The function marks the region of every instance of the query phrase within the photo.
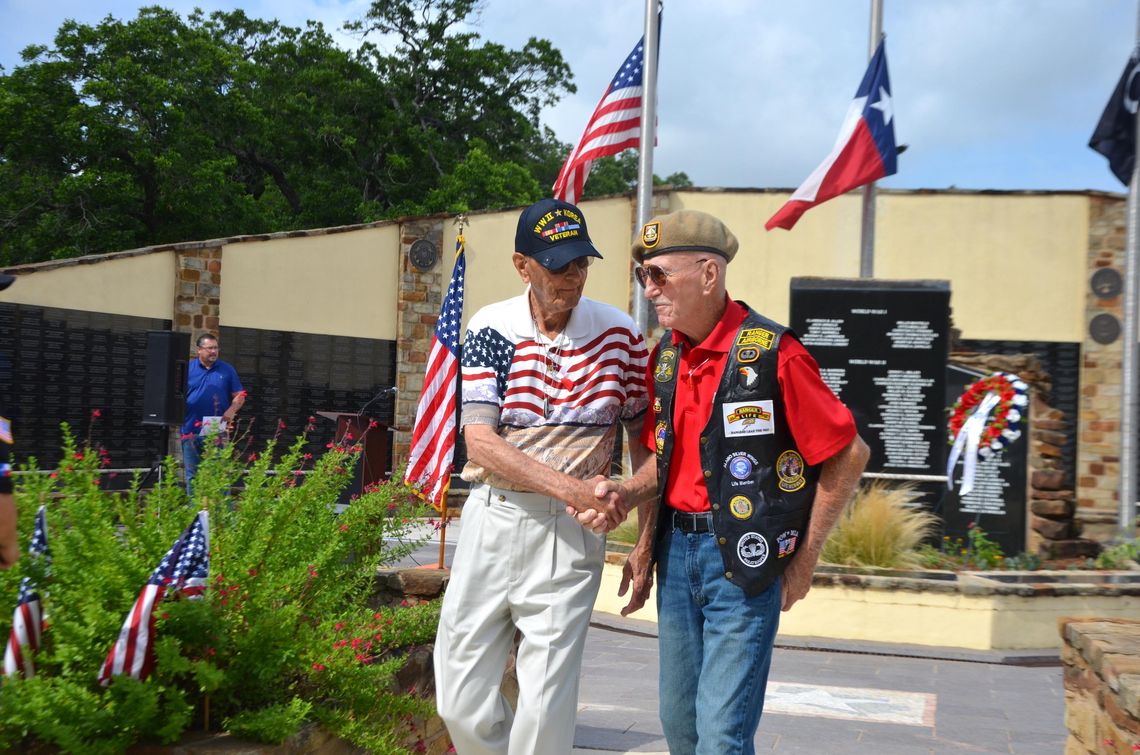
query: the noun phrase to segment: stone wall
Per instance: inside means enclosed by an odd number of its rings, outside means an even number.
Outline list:
[[[418,402],[424,381],[427,358],[448,281],[444,279],[443,255],[449,253],[442,248],[444,222],[439,219],[425,219],[401,225],[401,272],[397,308],[397,361],[396,386],[398,390],[394,420],[397,431],[393,451],[393,464],[397,465],[406,461]],[[436,264],[428,271],[420,271],[409,261],[410,246],[421,238],[432,242],[440,252]]]
[[[1097,315],[1109,315],[1121,324],[1123,313],[1123,295],[1099,298],[1085,281],[1085,335],[1081,346],[1080,399],[1080,416],[1078,420],[1078,447],[1075,518],[1088,537],[1104,542],[1115,537],[1119,528],[1120,442],[1122,337],[1107,344],[1100,344],[1090,336],[1088,326]],[[1098,269],[1109,268],[1123,274],[1126,237],[1126,204],[1113,197],[1090,195],[1089,200],[1089,238],[1087,250],[1087,272],[1089,281]]]
[[[1062,654],[1066,707],[1066,723],[1069,733],[1065,755],[1133,755],[1140,750],[1140,621],[1123,619],[1065,618],[1058,621],[1063,643]]]

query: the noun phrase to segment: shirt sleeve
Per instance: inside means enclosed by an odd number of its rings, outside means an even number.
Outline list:
[[[780,340],[778,359],[778,379],[789,426],[798,448],[809,465],[818,465],[848,445],[856,435],[856,425],[850,410],[838,399],[821,377],[817,362],[794,337],[786,336]]]
[[[487,424],[498,427],[502,403],[506,388],[506,379],[514,349],[511,343],[490,326],[467,331],[464,338],[461,362],[461,427],[471,424]]]
[[[229,397],[232,398],[235,394],[244,392],[245,390],[235,369],[231,365],[230,374],[230,390]]]

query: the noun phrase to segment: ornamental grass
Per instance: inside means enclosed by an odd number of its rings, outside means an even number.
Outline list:
[[[910,484],[889,485],[882,480],[874,480],[860,488],[851,504],[847,507],[824,545],[821,556],[821,562],[839,565],[901,569],[919,568],[922,564],[919,548],[938,526],[938,518],[918,505],[918,490]]]
[[[257,454],[233,444],[208,447],[194,484],[194,500],[187,498],[175,462],[167,457],[159,483],[144,492],[139,474],[125,493],[101,489],[98,470],[110,461],[96,447],[78,442],[64,425],[62,467],[50,474],[21,475],[17,490],[22,548],[26,547],[37,508],[45,504],[51,564],[24,556],[16,567],[0,574],[0,638],[8,638],[21,577],[37,581],[46,619],[42,647],[34,656],[35,676],[6,678],[0,693],[0,750],[54,747],[66,752],[119,753],[136,743],[175,743],[188,731],[221,731],[265,742],[283,742],[307,724],[317,724],[359,746],[378,753],[406,752],[409,721],[432,711],[430,699],[393,688],[393,675],[403,665],[405,648],[433,641],[439,603],[389,608],[370,607],[377,567],[399,560],[419,544],[408,539],[409,525],[425,511],[395,473],[391,480],[366,491],[337,515],[334,508],[361,450],[357,446],[333,444],[316,459],[306,453],[303,435],[283,450],[273,440]],[[154,672],[142,680],[117,675],[106,688],[95,680],[124,620],[152,571],[201,508],[209,511],[209,584],[201,600],[167,598],[155,610]]]

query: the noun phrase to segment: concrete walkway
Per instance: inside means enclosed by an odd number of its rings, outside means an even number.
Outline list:
[[[1032,755],[1064,752],[1066,736],[1062,676],[1056,649],[986,652],[778,636],[764,713],[755,742],[757,752],[790,755],[912,755],[931,753],[1014,753]],[[595,610],[583,664],[575,749],[579,755],[606,753],[668,753],[657,713],[658,657],[655,622]],[[438,539],[416,551],[404,564],[437,564]],[[449,566],[458,527],[451,524],[445,546],[445,564]]]

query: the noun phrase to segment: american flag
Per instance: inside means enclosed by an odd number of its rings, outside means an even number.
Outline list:
[[[584,184],[595,159],[616,154],[639,145],[642,112],[644,37],[642,37],[616,73],[590,119],[577,147],[567,159],[553,187],[553,197],[575,204],[581,197]]]
[[[21,674],[26,678],[34,677],[35,671],[32,655],[40,649],[42,636],[43,620],[42,604],[31,577],[26,577],[20,582],[17,604],[14,612],[12,626],[4,657],[4,676],[11,677]],[[47,537],[45,506],[40,506],[36,514],[33,534],[28,551],[33,558],[41,556],[50,560]]]
[[[459,235],[456,242],[456,259],[450,283],[437,322],[428,359],[424,383],[418,405],[404,481],[415,488],[423,498],[437,508],[441,508],[449,487],[456,437],[457,381],[459,366],[459,330],[462,318],[465,270],[464,237]]]
[[[106,686],[114,675],[125,675],[140,679],[146,678],[153,669],[154,615],[155,608],[163,599],[168,589],[173,589],[191,598],[200,598],[205,591],[209,568],[209,531],[207,511],[202,510],[172,546],[152,573],[123,624],[118,638],[108,655],[99,677],[99,683]]]

